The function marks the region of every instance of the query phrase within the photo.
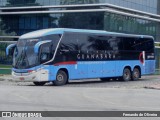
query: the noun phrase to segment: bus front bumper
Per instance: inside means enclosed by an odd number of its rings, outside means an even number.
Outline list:
[[[13,81],[18,82],[41,82],[42,80],[40,78],[40,74],[38,72],[26,73],[17,73],[13,71],[12,72]]]

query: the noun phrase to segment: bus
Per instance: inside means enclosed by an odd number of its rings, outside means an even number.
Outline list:
[[[155,73],[155,62],[154,43],[154,39],[152,36],[142,35],[127,34],[112,32],[96,30],[73,29],[61,28],[52,28],[50,29],[45,29],[32,32],[22,35],[19,39],[16,44],[9,45],[6,49],[6,55],[13,55],[13,62],[12,75],[14,81],[32,82],[36,85],[41,86],[48,82],[53,82],[57,86],[65,85],[69,80],[91,79],[95,78],[99,78],[103,81],[107,81],[111,78],[118,78],[123,81],[138,80],[142,75],[151,74]]]

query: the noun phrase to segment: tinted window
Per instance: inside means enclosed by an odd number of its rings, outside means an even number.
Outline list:
[[[110,50],[113,48],[110,47],[110,43],[109,39],[111,39],[111,37],[107,36],[101,36],[95,35],[92,35],[88,36],[88,42],[91,43],[87,46],[89,50]]]
[[[115,36],[104,36],[92,35],[88,37],[88,41],[90,42],[90,46],[88,46],[89,50],[91,48],[95,50],[118,50],[122,47],[124,46],[121,45],[121,41],[120,38],[119,38]]]
[[[152,39],[148,38],[129,38],[125,37],[127,38],[123,38],[124,45],[124,49],[127,50],[143,51],[146,51],[151,52],[152,51],[153,53],[154,49],[154,43]]]
[[[60,46],[60,49],[66,49],[72,51],[82,50],[86,50],[87,40],[87,35],[86,34],[78,33],[66,33],[68,32],[65,33]]]
[[[143,51],[154,52],[154,41],[153,40],[148,38],[149,39],[145,38],[144,41],[144,43],[143,43],[145,46],[145,50]]]
[[[135,38],[125,37],[120,38],[123,39],[124,46],[124,50],[135,50]]]
[[[56,48],[59,41],[61,37],[61,35],[60,34],[56,34],[54,35],[50,35],[43,37],[43,40],[52,40],[52,45],[51,43],[52,47],[51,46],[52,50],[53,52]]]

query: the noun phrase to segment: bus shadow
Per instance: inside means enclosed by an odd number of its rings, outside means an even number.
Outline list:
[[[118,84],[123,83],[121,84],[125,83],[140,82],[145,82],[150,80],[146,79],[142,78],[142,79],[135,81],[124,81],[116,79],[112,79],[107,81],[102,81],[99,79],[91,80],[93,79],[81,80],[70,80],[66,85],[62,86],[57,86],[60,87],[75,86],[73,85],[79,86],[83,85],[84,86],[88,86],[89,85],[90,86],[95,85],[93,86],[103,84],[105,83],[109,85],[109,83],[116,83],[116,84],[120,83]],[[58,87],[53,84],[55,83],[50,82],[48,83],[47,83],[43,86],[38,86],[38,87],[53,86]],[[20,84],[17,86],[36,86],[32,83],[27,83],[29,84]]]

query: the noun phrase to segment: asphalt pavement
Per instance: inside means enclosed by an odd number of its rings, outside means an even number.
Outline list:
[[[160,93],[159,88],[151,88],[155,85],[160,86],[160,76],[146,76],[138,81],[134,81],[124,82],[117,81],[103,82],[98,79],[90,80],[73,81],[66,85],[57,87],[49,83],[44,86],[34,86],[33,83],[17,83],[12,81],[10,76],[0,76],[0,111],[160,111]]]

